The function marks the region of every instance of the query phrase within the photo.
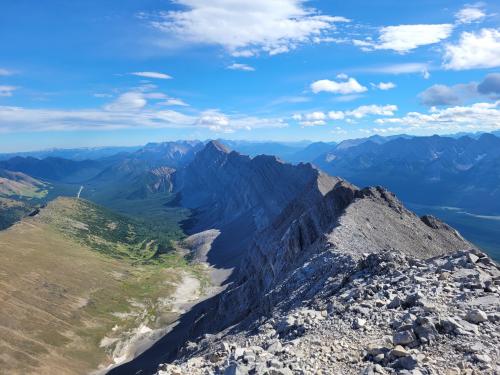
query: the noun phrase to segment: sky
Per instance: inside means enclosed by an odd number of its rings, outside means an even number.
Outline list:
[[[183,139],[296,140],[335,141],[372,135],[412,134],[423,135],[500,130],[500,5],[499,1],[469,2],[434,0],[407,1],[393,0],[309,1],[293,0],[17,0],[0,3],[0,152],[114,145],[140,145],[148,142]]]

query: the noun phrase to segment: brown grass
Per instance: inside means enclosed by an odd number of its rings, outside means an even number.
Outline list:
[[[129,262],[105,256],[78,243],[46,223],[42,216],[27,219],[0,233],[0,374],[84,374],[110,363],[110,354],[98,346],[104,337],[122,338],[127,330],[144,320],[151,326],[169,324],[175,317],[167,311],[158,311],[158,298],[170,296],[182,273],[181,269],[167,268],[157,265],[133,265]],[[72,204],[70,199],[55,204]]]

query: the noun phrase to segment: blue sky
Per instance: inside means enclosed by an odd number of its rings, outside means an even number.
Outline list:
[[[62,147],[144,144],[149,141],[221,138],[259,140],[338,140],[375,134],[444,134],[465,131],[500,130],[500,4],[494,1],[473,3],[454,1],[383,1],[215,0],[107,0],[53,0],[49,1],[19,0],[0,4],[0,152]]]

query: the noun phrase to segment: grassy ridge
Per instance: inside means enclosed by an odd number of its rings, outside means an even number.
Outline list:
[[[125,259],[140,263],[162,262],[164,256],[173,250],[172,241],[182,238],[182,232],[165,226],[165,224],[155,224],[151,222],[118,214],[88,201],[63,198],[59,198],[58,205],[54,205],[48,214],[43,215],[44,219],[53,227],[77,241],[101,253],[114,258]]]
[[[15,226],[0,232],[0,297],[3,302],[0,306],[0,370],[10,374],[78,374],[87,373],[101,365],[110,363],[111,358],[121,354],[121,344],[128,341],[141,324],[153,329],[166,326],[177,318],[171,310],[170,298],[185,275],[195,276],[204,286],[205,270],[203,266],[190,264],[182,254],[174,249],[173,243],[183,236],[176,225],[138,219],[115,213],[88,201],[71,198],[59,198],[50,203],[35,216],[25,219]],[[158,210],[158,217],[165,214]]]

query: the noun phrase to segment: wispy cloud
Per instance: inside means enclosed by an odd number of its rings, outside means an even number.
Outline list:
[[[467,6],[463,8],[455,14],[456,21],[460,24],[468,24],[482,21],[486,17],[486,13],[484,11],[480,6],[476,5],[477,6]]]
[[[146,71],[142,72],[133,72],[129,74],[145,78],[159,79],[163,79],[163,80],[167,79],[171,79],[173,78],[169,75],[164,73],[157,72]]]
[[[168,98],[164,101],[159,103],[160,105],[171,106],[189,106],[189,104],[188,104],[181,99],[173,98]]]
[[[14,74],[14,72],[13,71],[2,68],[0,68],[0,76],[10,76]]]
[[[110,130],[132,128],[171,128],[206,129],[216,132],[227,133],[239,130],[248,130],[271,127],[284,127],[288,124],[280,117],[264,117],[250,116],[243,114],[225,114],[217,110],[202,111],[190,108],[187,112],[176,111],[161,108],[161,106],[188,106],[182,100],[169,97],[162,93],[147,90],[143,88],[143,91],[137,90],[123,93],[114,100],[100,108],[95,108],[78,110],[41,108],[37,109],[8,106],[0,106],[0,132],[55,131],[90,130]]]
[[[17,88],[16,86],[2,85],[0,85],[0,96],[6,97],[10,97]]]
[[[411,63],[389,64],[386,65],[374,66],[358,68],[351,70],[355,72],[357,71],[359,72],[379,74],[390,74],[394,75],[407,74],[419,73],[423,75],[425,79],[429,78],[428,74],[430,67],[428,63],[416,62]]]
[[[227,69],[233,70],[248,71],[255,71],[255,68],[246,64],[238,63],[234,63],[228,66],[227,65]]]

